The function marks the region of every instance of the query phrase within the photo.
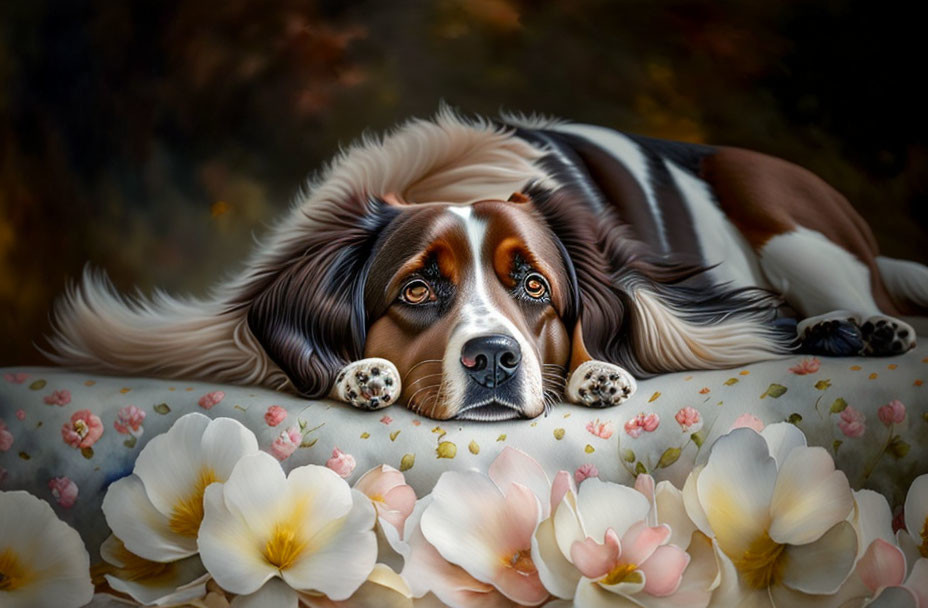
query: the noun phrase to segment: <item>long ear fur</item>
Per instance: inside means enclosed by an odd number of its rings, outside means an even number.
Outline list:
[[[272,274],[266,283],[253,285],[241,295],[241,303],[248,306],[248,325],[274,362],[287,374],[297,392],[307,397],[323,397],[328,393],[339,370],[347,364],[362,357],[367,327],[364,298],[364,287],[376,241],[399,210],[382,201],[372,200],[361,214],[348,211],[349,206],[334,207],[319,222],[314,231],[306,236],[302,253]]]
[[[772,294],[760,289],[733,289],[712,285],[704,280],[704,268],[684,260],[654,256],[643,243],[634,239],[609,209],[599,205],[595,208],[586,202],[588,195],[568,185],[552,190],[538,186],[529,188],[527,192],[565,248],[574,266],[579,295],[584,347],[593,358],[620,365],[639,377],[680,370],[731,367],[784,354],[790,350],[790,339],[773,324],[780,301]]]

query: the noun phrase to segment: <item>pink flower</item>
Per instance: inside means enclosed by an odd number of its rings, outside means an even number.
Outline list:
[[[5,452],[9,450],[12,445],[14,439],[13,436],[7,429],[6,423],[2,420],[0,420],[0,452]]]
[[[129,405],[119,410],[117,414],[117,418],[114,422],[114,427],[116,431],[122,434],[131,434],[137,437],[141,436],[143,430],[141,427],[142,423],[146,416],[146,412],[133,405]]]
[[[264,416],[265,421],[269,426],[274,427],[280,424],[283,420],[287,418],[288,414],[287,410],[278,405],[270,405]]]
[[[386,415],[384,415],[380,420],[380,422],[386,425],[389,425],[393,420],[390,416]]]
[[[406,483],[403,473],[388,465],[381,465],[367,472],[354,484],[354,488],[368,496],[376,508],[378,516],[394,526],[402,539],[405,522],[415,507],[416,497],[414,490]]]
[[[5,381],[15,384],[22,384],[30,375],[26,373],[5,373],[4,376]]]
[[[64,406],[71,402],[71,395],[70,391],[66,389],[52,391],[54,392],[44,397],[45,404],[50,405]]]
[[[878,416],[881,422],[887,426],[900,423],[904,420],[906,413],[906,408],[904,404],[898,400],[894,400],[889,403],[880,407],[878,410]]]
[[[613,434],[615,430],[614,424],[610,421],[602,422],[600,422],[598,418],[594,421],[589,421],[585,428],[592,434],[603,439],[609,439]]]
[[[337,473],[340,477],[345,478],[351,475],[356,466],[356,462],[354,457],[341,451],[336,446],[332,453],[332,457],[327,461],[325,466]]]
[[[25,419],[26,415],[24,410],[23,409],[19,409],[15,412],[15,416],[18,420],[22,421]]]
[[[731,430],[738,428],[749,428],[759,433],[765,428],[765,424],[757,417],[748,413],[746,413],[739,416],[733,423],[730,429]]]
[[[599,476],[599,471],[595,465],[587,463],[578,467],[574,473],[574,480],[578,485],[586,479]]]
[[[71,417],[70,422],[63,425],[61,431],[62,437],[65,442],[72,447],[80,449],[91,447],[102,436],[104,429],[103,425],[99,417],[91,413],[90,410],[85,409],[74,412]]]
[[[49,480],[48,485],[54,498],[61,507],[66,508],[71,508],[77,499],[78,495],[78,486],[72,480],[67,477],[58,477]]]
[[[199,399],[198,404],[201,407],[208,410],[210,409],[222,401],[226,394],[222,391],[214,391],[204,395]]]
[[[691,558],[682,548],[667,543],[671,533],[670,527],[666,525],[651,527],[644,520],[631,525],[620,539],[612,527],[606,529],[602,544],[589,535],[582,541],[574,541],[570,549],[571,560],[584,577],[613,585],[624,580],[620,578],[615,581],[609,580],[620,572],[623,577],[639,569],[644,575],[644,592],[659,597],[671,595],[678,589],[684,571]]]
[[[859,438],[865,433],[866,427],[864,414],[848,405],[840,414],[840,419],[838,426],[844,435],[851,438]]]
[[[645,415],[643,412],[626,422],[624,426],[625,432],[631,437],[636,438],[640,436],[642,432],[652,432],[658,428],[660,421],[658,415],[653,413]]]
[[[698,432],[702,427],[702,422],[700,414],[697,410],[688,406],[680,409],[675,415],[675,419],[681,427],[683,432]]]
[[[280,461],[285,460],[293,454],[302,441],[302,436],[298,427],[293,426],[281,432],[271,445],[269,450],[272,455]]]
[[[805,375],[818,372],[820,368],[820,360],[814,357],[810,359],[803,359],[801,362],[794,366],[789,368],[789,371],[797,375]]]

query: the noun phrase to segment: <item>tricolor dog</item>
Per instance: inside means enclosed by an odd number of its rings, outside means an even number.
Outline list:
[[[435,419],[496,420],[537,417],[561,399],[594,408],[619,404],[635,391],[635,378],[671,371],[733,367],[802,350],[827,355],[892,355],[912,349],[916,332],[900,318],[928,311],[928,267],[880,256],[868,226],[837,191],[811,173],[788,162],[746,150],[671,142],[624,134],[607,128],[537,119],[466,119],[444,110],[431,121],[414,120],[379,139],[366,138],[340,155],[300,196],[236,276],[203,299],[176,299],[160,292],[147,300],[120,297],[104,277],[89,272],[57,305],[51,349],[56,362],[85,370],[260,384],[314,398],[331,396],[366,410],[399,403]]]

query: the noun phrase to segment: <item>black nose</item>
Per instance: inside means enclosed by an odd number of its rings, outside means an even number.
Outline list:
[[[462,348],[461,357],[461,362],[467,374],[480,385],[489,388],[493,388],[504,383],[513,376],[518,369],[521,359],[521,350],[518,342],[512,337],[500,334],[493,334],[474,338],[467,341]]]

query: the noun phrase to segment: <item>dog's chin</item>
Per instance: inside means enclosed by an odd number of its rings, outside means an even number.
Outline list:
[[[459,410],[455,417],[458,420],[482,421],[486,422],[500,421],[526,417],[521,407],[508,401],[495,398],[490,398],[485,400],[473,403],[469,403]]]

